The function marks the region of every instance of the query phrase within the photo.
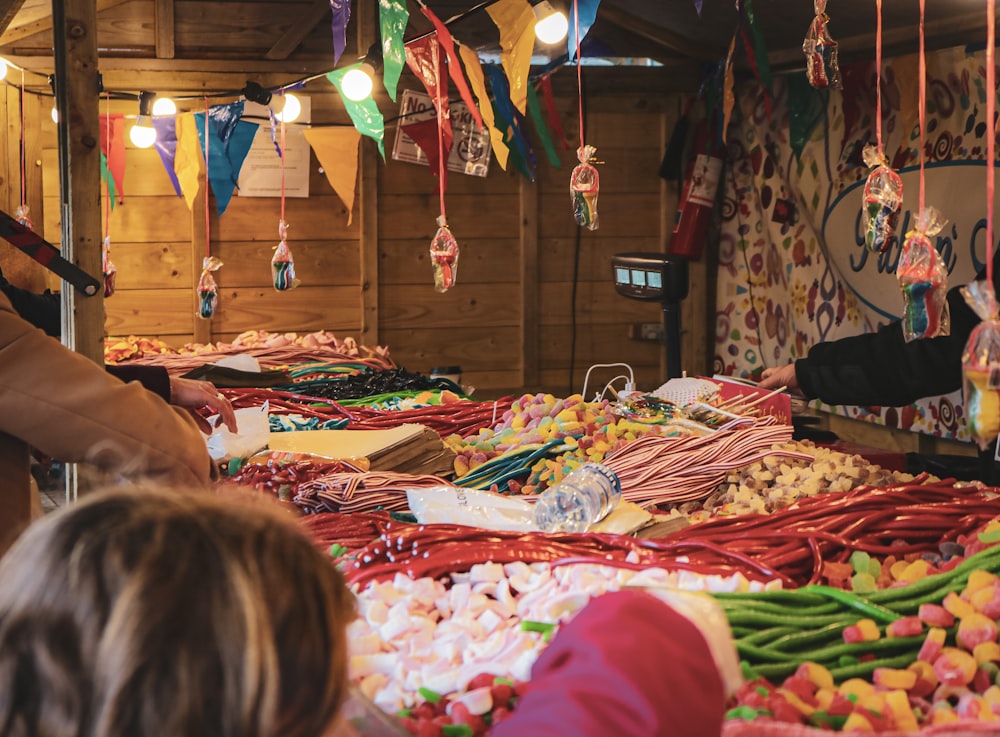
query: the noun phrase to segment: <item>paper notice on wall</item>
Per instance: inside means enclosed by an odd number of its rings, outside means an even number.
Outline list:
[[[244,112],[244,118],[259,123],[259,128],[240,172],[237,195],[248,197],[280,197],[282,193],[282,161],[275,143],[281,142],[280,123],[275,127],[273,141],[271,127],[266,107],[247,101]],[[304,136],[303,130],[299,123],[308,123],[310,111],[309,98],[304,96],[300,98],[302,112],[295,124],[285,124],[284,193],[286,197],[307,198],[309,194],[310,147]]]
[[[480,132],[476,127],[468,107],[460,101],[450,103],[450,114],[454,136],[447,163],[449,171],[480,177],[487,176],[491,155],[489,135],[486,129]],[[428,166],[427,157],[416,143],[403,130],[404,125],[433,119],[437,116],[429,95],[412,90],[404,90],[401,96],[399,119],[392,154],[394,160]]]

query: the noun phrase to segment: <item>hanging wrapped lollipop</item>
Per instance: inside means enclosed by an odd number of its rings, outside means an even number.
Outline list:
[[[213,256],[206,256],[203,261],[203,269],[198,284],[199,308],[199,317],[208,319],[214,316],[218,299],[218,287],[212,273],[220,268],[224,262]]]
[[[599,188],[599,173],[592,163],[597,149],[589,145],[582,145],[577,151],[579,163],[574,169],[571,176],[570,189],[574,215],[576,221],[579,226],[594,230],[598,229],[598,212],[597,207]]]
[[[102,269],[104,281],[104,295],[106,298],[112,296],[115,291],[115,285],[117,273],[117,269],[110,259],[110,237],[106,236],[102,244]]]
[[[434,273],[435,290],[442,293],[454,286],[456,279],[459,254],[459,247],[448,226],[444,214],[436,218],[439,227],[432,241],[430,248],[430,255]]]
[[[988,281],[977,281],[963,287],[961,291],[967,302],[982,320],[971,332],[963,354],[963,397],[968,426],[973,438],[983,450],[995,441],[1000,431],[1000,347],[1000,318],[993,288]]]
[[[29,213],[29,206],[26,204],[20,204],[15,211],[15,220],[22,225],[33,231],[33,223]]]
[[[814,0],[815,16],[809,28],[802,47],[806,58],[806,71],[809,82],[814,88],[841,88],[841,81],[838,58],[838,44],[830,36],[827,26],[829,19],[825,12],[826,0]]]
[[[946,298],[947,284],[947,270],[931,239],[942,229],[946,221],[934,207],[926,207],[919,214],[915,229],[907,233],[897,270],[897,276],[904,299],[904,311],[902,322],[904,337],[907,342],[917,339],[944,336],[950,333],[949,317]]]
[[[286,243],[287,231],[287,225],[283,219],[279,223],[279,233],[280,241],[271,260],[271,269],[274,288],[278,291],[285,291],[295,288],[299,283],[296,278],[293,258],[290,249]]]
[[[901,178],[897,172],[890,168],[884,154],[875,146],[867,145],[862,153],[866,165],[874,168],[867,178],[864,189],[863,221],[866,247],[872,252],[880,253],[887,248],[895,231],[902,202],[903,186]]]

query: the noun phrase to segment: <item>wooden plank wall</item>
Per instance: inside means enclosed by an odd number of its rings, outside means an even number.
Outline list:
[[[359,172],[359,202],[363,186],[374,187],[378,234],[377,291],[377,338],[406,369],[427,373],[436,365],[462,365],[465,381],[485,394],[545,390],[562,396],[580,391],[589,365],[622,361],[632,364],[639,388],[652,389],[664,380],[662,346],[628,337],[633,324],[661,322],[660,305],[624,299],[613,290],[610,255],[624,251],[662,251],[666,247],[677,201],[676,189],[657,175],[667,136],[672,129],[682,102],[651,84],[639,95],[635,83],[622,87],[603,69],[598,84],[587,91],[586,141],[598,147],[601,179],[598,231],[579,230],[572,218],[568,185],[579,134],[574,73],[556,74],[557,101],[570,149],[559,147],[560,167],[550,166],[536,140],[537,174],[534,183],[493,163],[486,179],[450,173],[446,199],[448,219],[461,248],[457,286],[443,295],[434,291],[428,251],[438,210],[435,179],[426,167],[376,157],[376,176]],[[108,218],[113,260],[119,270],[117,293],[106,302],[108,335],[154,335],[177,347],[201,335],[212,341],[229,341],[246,329],[301,333],[322,329],[358,339],[362,323],[361,217],[356,203],[353,224],[347,226],[347,213],[312,157],[309,199],[287,199],[286,216],[300,287],[280,294],[271,287],[269,260],[277,239],[280,200],[234,196],[224,217],[210,216],[211,252],[226,264],[216,275],[220,288],[219,310],[208,324],[196,316],[195,289],[205,245],[192,236],[205,214],[190,211],[175,193],[154,149],[138,150],[128,144],[125,196]],[[48,240],[59,242],[56,130],[42,101],[34,109],[40,176],[44,198],[35,216]],[[684,368],[697,374],[711,370],[706,346],[710,332],[703,295],[694,291],[684,305],[685,326]],[[345,122],[344,108],[331,86],[321,79],[303,92],[311,97],[314,123]],[[601,368],[590,380],[589,395],[622,370]],[[111,111],[134,115],[135,103],[111,101]],[[8,104],[7,138],[20,134]],[[395,126],[386,127],[386,150],[390,156]],[[188,89],[193,75],[186,72],[174,88]],[[225,76],[212,74],[212,87],[224,87]],[[378,101],[384,112],[394,109],[387,99]],[[404,75],[403,86],[417,87]],[[172,89],[162,78],[158,89]]]

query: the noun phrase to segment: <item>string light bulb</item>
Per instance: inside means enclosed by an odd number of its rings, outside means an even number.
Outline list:
[[[370,97],[373,91],[375,70],[370,64],[364,62],[346,71],[341,81],[341,86],[344,97],[352,101],[360,102]]]
[[[54,105],[51,110],[51,117],[53,122],[58,124],[59,120],[58,108]]]
[[[535,33],[538,40],[545,44],[552,45],[562,41],[568,36],[568,17],[561,11],[557,11],[547,0],[543,0],[533,7],[537,21],[535,27]]]
[[[6,78],[8,72],[9,66],[8,62],[4,59],[0,59],[0,81]]]
[[[156,142],[157,134],[152,125],[151,110],[153,100],[155,93],[143,91],[139,96],[139,114],[129,133],[130,140],[137,148],[149,148]]]
[[[176,105],[172,99],[168,97],[157,97],[152,107],[152,116],[166,116],[175,115],[177,111]]]
[[[284,101],[283,109],[275,114],[275,118],[279,121],[286,123],[291,123],[298,119],[301,113],[301,103],[296,95],[289,93],[280,93]]]

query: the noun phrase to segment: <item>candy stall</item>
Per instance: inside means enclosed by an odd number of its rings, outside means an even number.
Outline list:
[[[156,3],[155,23],[142,3],[99,3],[101,97],[56,59],[33,4],[12,3],[0,35],[8,124],[1,135],[19,160],[0,181],[4,285],[41,293],[67,341],[120,367],[160,367],[171,377],[205,382],[237,411],[237,432],[200,407],[217,490],[275,502],[342,575],[357,605],[349,633],[347,721],[356,734],[449,737],[519,734],[550,685],[592,729],[561,721],[542,734],[672,733],[671,698],[706,697],[684,713],[714,737],[1000,733],[1000,380],[1000,319],[994,282],[996,68],[993,0],[927,1],[906,10],[860,0],[839,4],[613,0],[354,3],[281,3]],[[66,139],[71,129],[94,174],[90,189],[67,191]],[[586,630],[610,601],[658,612],[641,622]],[[60,84],[89,101],[86,110],[47,109]],[[557,41],[535,36],[549,17],[563,16]],[[607,679],[607,701],[590,699]]]

